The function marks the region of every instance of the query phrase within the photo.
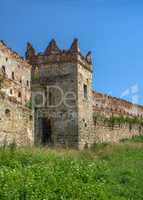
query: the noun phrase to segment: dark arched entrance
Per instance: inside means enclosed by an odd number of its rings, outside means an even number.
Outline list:
[[[51,137],[52,133],[51,124],[51,120],[47,118],[42,118],[42,144],[44,145],[53,143],[52,142]]]

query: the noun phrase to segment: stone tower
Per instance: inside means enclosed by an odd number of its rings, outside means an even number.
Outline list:
[[[26,58],[32,66],[32,93],[33,107],[35,111],[35,144],[45,144],[57,146],[57,145],[82,149],[91,145],[93,140],[92,139],[93,129],[92,86],[92,62],[91,53],[89,52],[85,57],[81,55],[77,39],[74,40],[69,50],[63,50],[59,49],[55,41],[56,40],[51,40],[48,46],[43,53],[36,53],[34,49],[30,43],[27,44]]]

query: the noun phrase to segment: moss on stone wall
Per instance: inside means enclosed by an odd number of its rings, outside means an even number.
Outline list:
[[[113,127],[114,125],[129,124],[130,128],[132,125],[136,125],[143,126],[143,117],[138,117],[134,116],[134,117],[119,115],[121,116],[114,116],[108,117],[102,114],[98,113],[94,113],[93,115],[94,123],[97,124],[95,123],[100,122],[104,124],[105,125],[109,125],[107,126]]]
[[[25,106],[30,109],[32,109],[32,100],[30,99],[26,104]]]

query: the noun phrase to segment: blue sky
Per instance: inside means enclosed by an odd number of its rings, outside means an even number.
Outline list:
[[[96,90],[129,100],[133,100],[143,104],[143,0],[59,0],[26,0],[22,1],[18,0],[0,0],[0,6],[1,10],[0,15],[0,39],[6,40],[7,44],[22,55],[24,55],[27,40],[32,42],[37,51],[41,51],[45,49],[50,39],[55,38],[60,48],[69,48],[74,37],[79,38],[81,50],[84,54],[89,50],[91,50],[93,55],[94,65],[93,86]]]

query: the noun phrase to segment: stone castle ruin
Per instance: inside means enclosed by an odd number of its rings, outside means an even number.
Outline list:
[[[91,52],[88,52],[86,56],[83,56],[80,51],[78,41],[76,38],[68,50],[61,50],[53,39],[42,53],[37,53],[30,43],[27,44],[26,57],[25,59],[21,57],[11,49],[2,41],[0,43],[0,143],[3,144],[5,142],[9,144],[14,141],[19,145],[30,145],[35,144],[39,145],[58,146],[68,147],[80,149],[90,147],[96,143],[107,142],[117,142],[125,138],[129,138],[135,135],[139,135],[143,133],[143,107],[118,98],[102,94],[92,90],[92,59]]]
[[[31,96],[31,66],[22,58],[19,55],[9,48],[6,45],[2,40],[0,43],[0,143],[6,142],[7,143],[11,143],[15,140],[16,144],[23,145],[30,144],[33,140],[33,120],[32,111],[26,106],[30,100]]]

